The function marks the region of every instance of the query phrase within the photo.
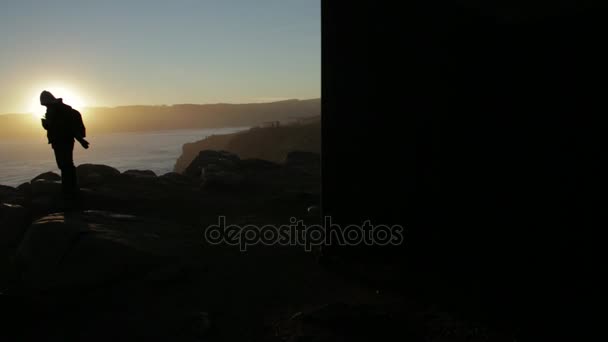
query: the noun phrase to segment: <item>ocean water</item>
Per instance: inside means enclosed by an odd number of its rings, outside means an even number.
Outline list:
[[[147,132],[135,132],[106,134],[88,137],[91,147],[86,151],[76,142],[74,152],[74,161],[76,165],[87,163],[102,164],[111,166],[121,171],[125,171],[130,169],[151,170],[160,175],[173,171],[176,160],[181,154],[183,144],[200,140],[210,135],[226,134],[248,129],[248,127],[231,127],[227,128],[194,130],[178,130]],[[59,172],[55,162],[52,147],[48,145],[45,135],[38,139],[0,139],[0,185],[16,186],[30,180],[39,174],[49,171]]]

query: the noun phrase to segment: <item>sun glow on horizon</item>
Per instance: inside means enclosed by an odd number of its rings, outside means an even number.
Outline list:
[[[44,89],[50,92],[57,98],[62,98],[64,103],[71,106],[75,109],[81,111],[84,107],[88,105],[87,100],[81,94],[77,92],[72,88],[64,86],[49,86],[45,87],[39,87],[33,97],[28,111],[33,114],[37,118],[43,118],[46,112],[46,107],[40,104],[40,94]]]

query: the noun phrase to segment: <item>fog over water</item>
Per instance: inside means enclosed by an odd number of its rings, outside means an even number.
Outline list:
[[[196,141],[215,134],[226,134],[248,129],[248,127],[232,127],[228,128],[193,130],[178,130],[147,132],[133,132],[106,134],[87,137],[92,146],[86,151],[77,142],[75,146],[74,157],[76,165],[87,163],[102,164],[111,166],[121,171],[125,171],[130,169],[151,170],[160,175],[173,171],[174,164],[181,153],[183,144]],[[0,139],[0,185],[16,186],[30,180],[41,173],[49,171],[59,172],[54,159],[52,148],[47,143],[46,136],[42,133],[40,139]]]

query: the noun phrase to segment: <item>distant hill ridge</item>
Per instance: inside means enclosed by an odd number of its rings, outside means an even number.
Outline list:
[[[227,103],[209,104],[191,104],[159,105],[155,106],[141,105],[113,107],[101,107],[89,108],[82,110],[89,134],[137,131],[147,131],[181,129],[196,129],[243,126],[255,126],[263,122],[274,121],[290,121],[296,118],[302,118],[320,115],[321,109],[321,99],[300,100],[294,99],[267,103],[228,104]],[[0,139],[5,138],[40,136],[42,128],[38,124],[30,115],[0,115]]]

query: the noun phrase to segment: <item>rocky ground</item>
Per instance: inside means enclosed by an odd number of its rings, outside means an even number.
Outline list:
[[[76,210],[61,202],[59,176],[48,172],[17,188],[0,186],[0,339],[9,341],[373,341],[395,339],[418,341],[501,341],[513,340],[470,321],[462,320],[417,300],[415,295],[382,286],[382,279],[390,280],[395,271],[387,263],[381,267],[335,261],[328,266],[321,266],[317,253],[306,253],[302,247],[256,246],[243,253],[236,246],[208,244],[203,238],[205,228],[216,223],[218,215],[226,215],[228,223],[286,224],[292,216],[310,223],[319,221],[320,179],[319,155],[299,151],[290,154],[283,165],[256,159],[243,160],[228,152],[202,151],[183,174],[171,173],[159,176],[150,171],[128,171],[123,173],[104,165],[79,165],[78,175],[82,190],[82,200]]]

